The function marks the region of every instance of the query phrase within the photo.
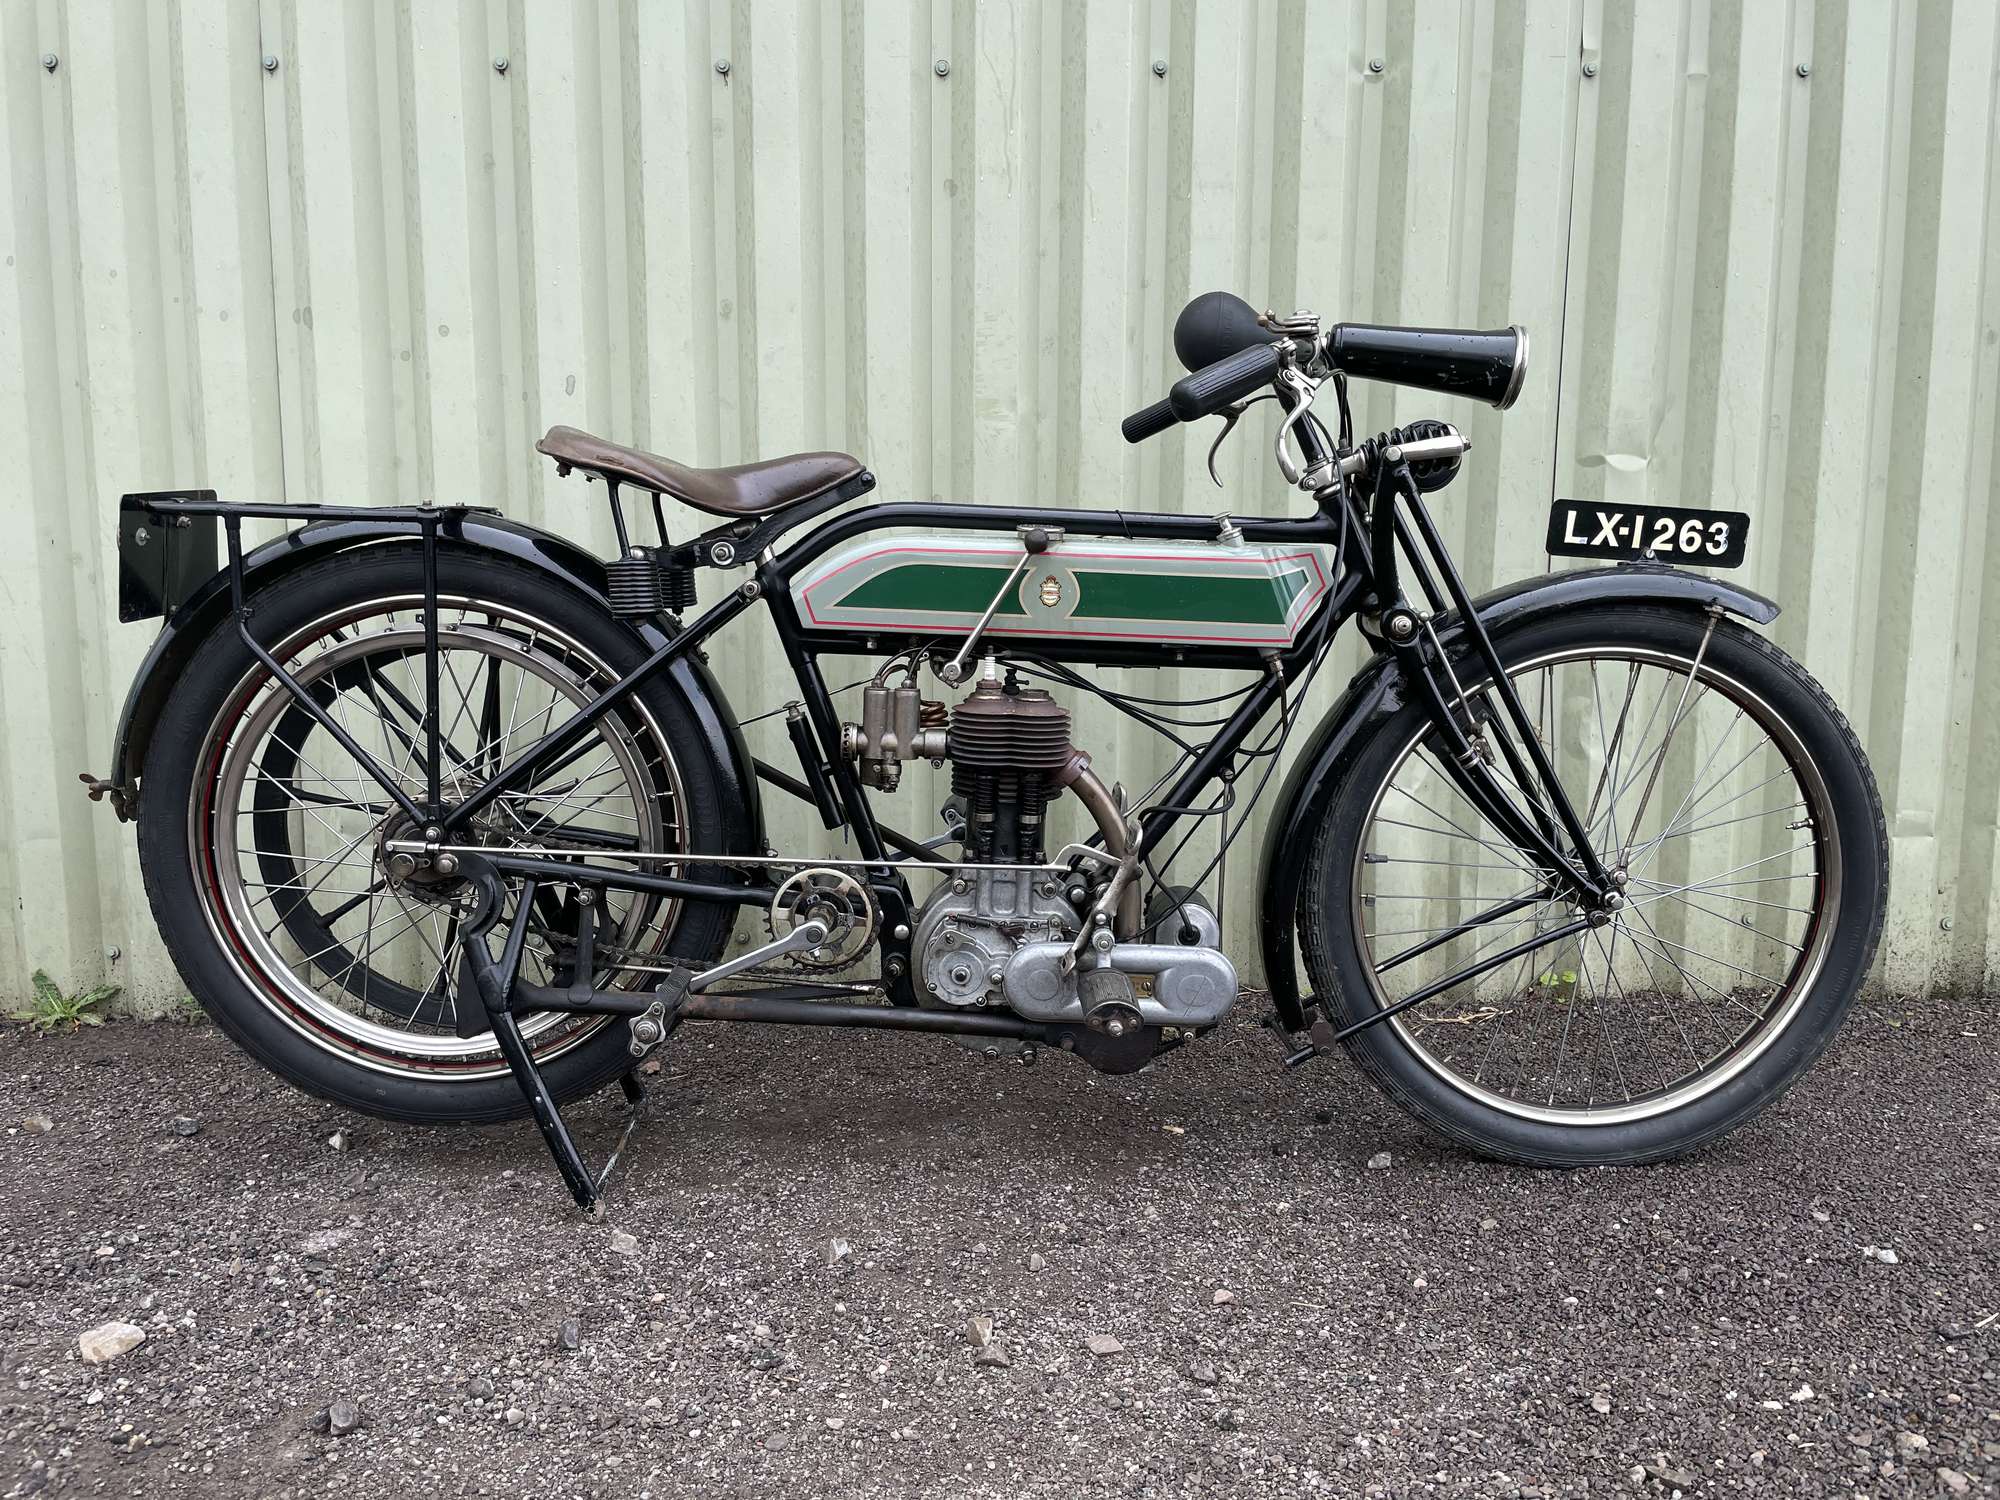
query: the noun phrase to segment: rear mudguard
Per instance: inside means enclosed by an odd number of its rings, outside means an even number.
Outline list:
[[[1310,736],[1282,786],[1262,851],[1259,877],[1261,958],[1277,1018],[1287,1030],[1298,1031],[1308,1024],[1294,953],[1302,895],[1317,831],[1345,769],[1380,724],[1405,706],[1406,678],[1391,656],[1379,653],[1364,666]],[[1715,606],[1760,625],[1768,625],[1780,611],[1775,602],[1722,580],[1653,564],[1637,563],[1534,577],[1505,585],[1472,601],[1475,614],[1491,635],[1579,605],[1664,603],[1698,610]],[[1470,645],[1455,613],[1436,620],[1441,645],[1454,657]]]
[[[140,790],[138,782],[148,744],[167,697],[200,644],[229,611],[228,574],[218,573],[172,614],[144,660],[129,691],[117,729],[107,790],[121,817],[130,817]],[[717,767],[719,792],[743,809],[741,853],[761,853],[765,845],[761,805],[751,758],[735,717],[704,659],[686,654],[670,665],[663,678],[685,704]],[[494,515],[469,513],[439,522],[440,544],[446,547],[496,554],[537,569],[609,606],[604,564],[584,550],[559,536]],[[419,541],[420,523],[360,518],[318,522],[296,530],[249,553],[244,560],[246,589],[253,592],[311,563],[357,547]],[[660,622],[628,621],[649,650],[669,639]]]

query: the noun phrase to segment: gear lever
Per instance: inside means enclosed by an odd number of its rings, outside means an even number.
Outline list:
[[[1024,550],[1020,560],[1015,564],[954,658],[937,669],[940,680],[956,688],[964,679],[968,664],[982,635],[1000,606],[1016,586],[1032,560],[1061,540],[1063,532],[1058,528],[1034,525],[1016,528]]]

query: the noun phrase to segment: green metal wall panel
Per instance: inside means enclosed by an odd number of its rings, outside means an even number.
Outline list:
[[[143,1006],[176,994],[123,828],[80,796],[75,773],[104,768],[117,709],[148,632],[115,624],[112,505],[120,491],[183,483],[290,501],[479,501],[608,547],[602,504],[532,454],[544,426],[565,420],[705,464],[824,445],[865,455],[885,494],[1250,513],[1287,506],[1258,423],[1222,454],[1216,493],[1195,431],[1127,448],[1117,418],[1165,390],[1173,313],[1208,287],[1363,320],[1530,326],[1537,361],[1509,415],[1380,390],[1364,395],[1364,426],[1440,413],[1466,425],[1479,447],[1442,511],[1476,583],[1542,571],[1541,520],[1551,494],[1721,504],[1756,514],[1747,580],[1786,602],[1776,633],[1848,708],[1881,774],[1894,842],[1894,894],[1882,976],[1897,988],[1982,985],[2000,963],[2000,573],[1990,529],[2000,317],[1996,3],[1500,0],[1495,3],[867,0],[352,3],[0,0],[0,448],[14,457],[0,570],[0,994],[19,994],[36,966],[78,986],[109,976]],[[740,626],[725,642],[726,678],[746,715],[785,696],[775,651]],[[1142,735],[1087,709],[1077,739],[1134,788],[1164,765]],[[1227,862],[1227,926],[1249,953],[1254,827]],[[904,822],[924,822],[943,787],[926,773],[897,799]],[[1349,644],[1303,709],[1317,712],[1356,659]],[[792,848],[813,835],[789,814],[775,825]]]

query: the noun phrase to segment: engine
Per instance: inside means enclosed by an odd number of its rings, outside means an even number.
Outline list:
[[[1006,683],[991,668],[951,714],[944,747],[951,766],[953,797],[962,818],[963,859],[971,868],[941,887],[921,911],[912,949],[928,996],[951,1006],[1007,1005],[1006,970],[1025,943],[1069,944],[1082,923],[1068,884],[1054,872],[1019,869],[1044,862],[1044,828],[1049,803],[1089,768],[1070,743],[1070,714],[1046,692]]]
[[[1009,686],[988,675],[951,715],[945,750],[952,767],[952,789],[965,819],[964,858],[971,863],[1040,863],[1043,857],[1043,829],[1048,802],[1074,774],[1069,715],[1046,691]]]
[[[1151,1054],[1142,1028],[1208,1026],[1220,1019],[1237,997],[1236,970],[1219,948],[1219,926],[1205,905],[1185,897],[1168,901],[1177,918],[1150,923],[1165,941],[1150,941],[1140,912],[1138,870],[1121,796],[1105,786],[1072,743],[1069,711],[1041,689],[1023,687],[989,659],[974,690],[952,710],[940,736],[935,705],[920,704],[913,681],[864,706],[864,724],[850,728],[848,742],[869,785],[894,785],[899,768],[886,763],[923,756],[950,760],[953,802],[962,815],[962,859],[955,877],[941,883],[919,912],[911,946],[919,992],[923,1003],[963,1008],[1002,1007],[1047,1024],[1083,1023],[1111,1038],[1143,1042],[1131,1065]],[[1078,873],[1048,868],[1047,811],[1066,791],[1079,800],[1097,824],[1103,854]]]

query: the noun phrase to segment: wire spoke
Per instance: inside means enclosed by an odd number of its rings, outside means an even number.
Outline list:
[[[344,746],[359,746],[405,794],[424,784],[419,768],[430,733],[439,735],[447,806],[507,762],[511,742],[527,745],[610,683],[608,672],[565,639],[503,605],[442,606],[435,700],[431,701],[419,635],[422,613],[386,602],[287,648],[282,656],[317,710],[308,715],[280,683],[261,684],[226,729],[211,797],[213,830],[241,830],[209,839],[218,873],[217,914],[277,1002],[307,1019],[314,1044],[394,1069],[502,1067],[493,1039],[456,1036],[463,891],[444,880],[418,888],[383,867],[378,845],[399,817],[370,768]],[[644,714],[608,714],[575,746],[509,791],[467,827],[468,843],[561,848],[579,860],[684,851],[688,835],[675,760]],[[613,988],[647,985],[663,966],[682,903],[673,898],[613,890],[600,911],[603,959],[590,983]],[[522,974],[548,983],[574,949],[573,925],[538,910],[531,918]],[[532,1051],[542,1056],[608,1024],[602,1016],[543,1012],[522,1020]],[[506,881],[502,922],[518,902],[521,882]]]
[[[1461,1086],[1559,1117],[1626,1118],[1653,1112],[1710,1089],[1772,1013],[1768,1008],[1798,974],[1822,926],[1818,835],[1780,832],[1814,825],[1815,796],[1762,703],[1742,695],[1690,646],[1686,656],[1664,657],[1640,648],[1582,648],[1513,672],[1560,788],[1583,810],[1578,821],[1625,896],[1600,925],[1494,970],[1473,974],[1484,954],[1585,911],[1569,886],[1524,911],[1468,926],[1458,918],[1511,899],[1483,891],[1487,870],[1542,880],[1528,853],[1501,837],[1438,764],[1429,740],[1416,738],[1381,783],[1356,858],[1356,922],[1382,1009],[1419,990],[1436,998],[1387,1022]],[[1497,786],[1519,804],[1531,801],[1505,765],[1491,767]],[[1410,788],[1433,775],[1451,789],[1441,795]],[[1470,693],[1492,702],[1490,681]],[[1403,972],[1394,964],[1432,954]]]

